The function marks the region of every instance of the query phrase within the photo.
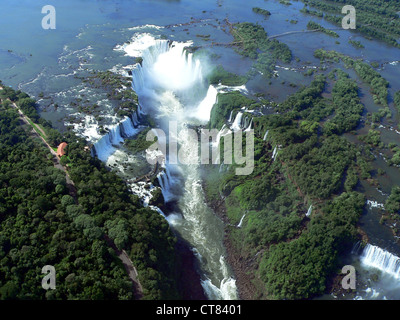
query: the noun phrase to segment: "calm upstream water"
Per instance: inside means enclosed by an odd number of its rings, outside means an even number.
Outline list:
[[[120,0],[100,1],[78,0],[60,1],[2,0],[0,7],[0,78],[6,84],[27,92],[39,100],[42,115],[60,129],[72,124],[76,131],[94,144],[99,157],[127,180],[135,193],[141,195],[145,203],[148,196],[145,186],[132,181],[146,169],[140,156],[131,154],[125,149],[108,143],[97,130],[100,124],[115,129],[122,120],[110,112],[113,104],[100,89],[88,88],[78,77],[86,77],[91,70],[112,70],[126,75],[128,70],[133,70],[133,85],[138,94],[142,114],[152,113],[158,126],[168,132],[170,120],[178,120],[178,131],[187,125],[206,123],[218,89],[207,85],[205,79],[212,65],[222,64],[228,71],[244,74],[251,68],[251,61],[241,57],[229,48],[208,46],[211,41],[230,42],[232,38],[227,32],[223,19],[228,18],[230,22],[258,22],[271,35],[297,30],[304,30],[310,18],[327,28],[333,26],[321,19],[304,15],[298,11],[304,6],[301,2],[295,2],[290,6],[281,5],[278,0],[256,0],[249,3],[238,0],[207,0],[203,1],[181,0]],[[198,260],[202,286],[210,299],[238,299],[234,276],[225,261],[226,252],[223,243],[223,224],[206,204],[197,166],[165,165],[165,172],[158,177],[166,199],[176,202],[176,210],[166,218],[174,230],[190,243]],[[289,65],[280,65],[278,78],[271,79],[271,84],[256,77],[246,85],[249,94],[263,92],[279,103],[298,89],[290,87],[288,83],[307,84],[312,80],[295,70],[306,63],[318,67],[319,61],[312,56],[317,48],[339,51],[350,56],[385,64],[379,72],[391,83],[390,94],[400,89],[399,67],[399,51],[379,42],[367,40],[357,34],[342,30],[338,40],[319,33],[287,35],[278,39],[288,44],[298,62],[294,61]],[[361,220],[362,226],[369,236],[370,243],[399,257],[400,250],[389,230],[379,224],[379,204],[383,204],[393,185],[400,182],[400,172],[397,168],[389,167],[383,159],[378,157],[375,162],[377,168],[383,168],[388,174],[380,178],[382,191],[363,183],[364,192],[370,201]],[[379,265],[372,257],[368,255],[359,260],[362,253],[358,252],[348,258],[360,274],[356,298],[371,299],[400,299],[400,281],[390,272],[387,265]],[[42,7],[49,4],[56,8],[56,30],[41,29]],[[97,118],[79,112],[73,102],[78,98],[100,106],[102,116]],[[185,45],[205,46],[206,52],[199,59],[182,56],[182,50]],[[400,136],[385,122],[381,129],[383,142],[396,142],[400,147]],[[370,113],[379,109],[368,94],[369,89],[360,83],[363,103]],[[269,10],[272,14],[268,19],[253,13],[251,8],[256,6]],[[364,45],[365,49],[356,49],[347,42],[350,36]],[[184,133],[176,139],[190,150],[190,139]],[[142,129],[125,123],[124,127],[132,136]],[[143,69],[135,64],[135,57],[144,56]],[[389,261],[396,261],[396,256],[381,256]],[[358,142],[356,136],[347,136],[351,141]],[[208,42],[199,35],[211,35]],[[378,281],[371,281],[375,274],[379,274]],[[173,40],[171,48],[164,39]],[[297,24],[290,24],[291,19],[298,20]],[[123,141],[123,137],[117,137],[116,143]],[[374,250],[375,258],[382,252]],[[38,98],[42,91],[45,98]],[[394,111],[392,102],[389,107]]]

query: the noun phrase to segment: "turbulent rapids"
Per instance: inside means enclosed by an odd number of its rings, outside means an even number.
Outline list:
[[[197,156],[197,147],[183,129],[190,125],[206,124],[210,118],[210,112],[217,99],[218,88],[208,85],[205,76],[205,68],[201,61],[184,49],[192,43],[182,43],[156,39],[148,34],[138,34],[132,42],[116,49],[125,51],[126,55],[133,57],[143,57],[142,64],[136,64],[132,72],[132,85],[138,96],[140,106],[138,112],[108,130],[110,131],[95,143],[93,152],[103,161],[109,162],[111,158],[118,158],[123,151],[117,149],[121,142],[140,131],[140,116],[147,114],[154,119],[158,128],[163,130],[168,135],[168,121],[177,121],[179,135],[174,138],[188,158]],[[194,253],[198,259],[202,286],[209,299],[237,299],[236,282],[224,258],[225,250],[223,243],[223,224],[206,204],[202,187],[199,169],[200,164],[194,165],[173,165],[168,162],[169,155],[164,155],[163,170],[157,177],[166,202],[175,201],[179,212],[171,212],[166,218],[172,227],[186,240],[191,244]],[[143,187],[144,183],[140,184],[131,182],[132,191],[141,196],[145,206],[151,196]],[[159,208],[155,208],[162,214],[165,215]]]

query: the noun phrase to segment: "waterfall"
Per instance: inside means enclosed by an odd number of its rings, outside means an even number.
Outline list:
[[[135,68],[132,72],[133,84],[133,88],[137,93],[152,94],[152,87],[156,86],[168,89],[177,92],[194,87],[195,83],[203,79],[200,61],[193,58],[193,54],[186,54],[184,48],[192,43],[185,43],[171,42],[167,40],[154,40],[154,44],[143,50],[141,54],[143,61],[141,65],[137,64]],[[145,80],[152,78],[150,83]],[[156,73],[158,77],[153,77]]]
[[[121,135],[121,124],[117,124],[110,128],[109,129],[108,133],[103,136],[100,140],[96,142],[93,146],[95,152],[93,153],[102,161],[107,161],[108,157],[115,152],[114,144],[115,145],[117,145],[124,141]]]
[[[137,92],[141,91],[144,85],[144,81],[143,70],[141,66],[138,63],[132,71],[132,77],[134,80],[132,83],[132,85],[133,89]]]
[[[115,152],[115,150],[110,141],[110,138],[108,132],[106,135],[101,138],[93,145],[92,150],[92,156],[97,156],[100,160],[105,161],[106,161],[111,154]]]
[[[243,120],[240,127],[242,128],[246,128],[245,131],[249,131],[251,129],[251,125],[252,125],[253,120],[254,119],[250,118],[247,114],[244,119],[244,122]]]
[[[311,204],[306,214],[306,218],[307,217],[311,216],[312,212],[312,206]]]
[[[228,121],[230,124],[232,122],[233,110],[230,112],[230,115]]]
[[[240,220],[239,225],[238,223],[237,228],[241,228],[243,220],[246,215],[247,214],[243,214],[242,218]]]
[[[393,254],[377,246],[371,245],[372,244],[367,244],[364,249],[361,255],[361,262],[367,266],[376,268],[392,276],[396,279],[400,279],[400,258]]]
[[[224,276],[224,280],[221,280],[219,288],[212,283],[210,279],[206,278],[207,279],[200,281],[208,297],[212,300],[230,300],[237,299],[236,288],[236,280],[229,276],[224,256],[220,256],[219,262],[221,266],[221,270]]]
[[[234,122],[232,124],[231,129],[235,132],[241,130],[241,124],[243,113],[239,111],[236,116]]]
[[[117,146],[123,142],[125,138],[130,137],[134,135],[140,131],[140,129],[137,129],[138,125],[136,112],[134,112],[133,118],[129,117],[125,117],[125,119],[119,123],[109,128],[109,131],[94,144],[92,150],[92,155],[98,157],[102,161],[106,162],[107,160],[116,150],[114,146]]]
[[[173,187],[175,182],[176,182],[170,171],[168,166],[165,166],[165,171],[159,173],[157,176],[158,181],[160,185],[161,189],[165,202],[166,203],[171,201],[175,199],[177,197],[176,196],[172,190]]]
[[[249,126],[248,126],[246,130],[245,128],[245,132],[250,131],[253,123],[253,119],[251,119]]]
[[[148,70],[154,65],[157,60],[157,57],[162,54],[167,52],[170,46],[170,42],[166,40],[147,39],[147,35],[143,35],[139,40],[139,43],[135,44],[140,47],[140,51],[134,51],[133,53],[128,49],[136,45],[133,43],[125,49],[127,55],[135,56],[142,56],[143,59],[142,64],[137,64],[132,71],[132,86],[136,93],[142,92],[147,89],[145,82],[146,74],[146,70]],[[142,40],[146,40],[146,44],[142,46],[140,42],[145,42]]]
[[[169,121],[176,121],[178,131],[192,124],[197,125],[199,121],[207,123],[210,118],[211,110],[217,99],[218,87],[209,86],[203,75],[201,62],[191,54],[184,49],[192,43],[173,42],[165,40],[149,39],[147,35],[136,35],[134,40],[124,49],[127,55],[136,57],[140,56],[144,59],[141,64],[136,64],[132,74],[132,86],[139,98],[140,106],[137,114],[150,114],[160,129],[169,137],[173,133],[169,129]],[[164,171],[158,174],[157,178],[166,202],[170,201],[180,195],[176,205],[182,213],[183,219],[166,219],[171,224],[174,220],[173,226],[196,250],[200,265],[201,283],[209,299],[237,299],[237,291],[235,281],[224,259],[225,251],[223,244],[223,223],[207,205],[201,181],[200,164],[187,166],[183,166],[179,164],[163,163]],[[188,133],[182,130],[176,138],[181,151],[190,150],[195,146]],[[240,130],[242,112],[237,121]],[[163,159],[170,159],[168,155],[164,154]],[[222,130],[219,136],[226,134]]]
[[[135,127],[133,128],[137,128],[139,125],[139,119],[140,115],[139,117],[140,110],[139,112],[140,106],[139,104],[138,106],[138,110],[135,112],[133,114],[131,118],[133,126]]]
[[[266,141],[269,131],[270,130],[267,130],[263,138],[263,141]]]
[[[275,162],[276,159],[277,153],[277,145],[274,149],[272,156],[272,158]]]
[[[138,123],[136,123],[136,127],[133,118],[127,117],[120,123],[121,125],[121,130],[125,138],[128,137],[133,136],[138,130],[136,129],[138,125]],[[136,111],[134,114],[136,115]]]
[[[203,100],[198,106],[193,115],[193,117],[205,123],[209,121],[210,119],[211,110],[213,107],[217,100],[217,96],[218,92],[216,88],[215,87],[211,85],[208,90],[206,96]]]

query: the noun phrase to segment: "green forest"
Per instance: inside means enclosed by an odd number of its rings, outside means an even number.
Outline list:
[[[359,59],[354,59],[350,57],[335,51],[326,51],[322,49],[319,49],[314,52],[314,56],[324,61],[338,62],[342,60],[347,68],[352,68],[362,80],[370,86],[371,92],[375,103],[380,105],[387,108],[388,102],[388,90],[389,82],[380,75],[373,67]]]
[[[211,202],[219,202],[222,196],[227,218],[232,227],[228,227],[229,241],[243,260],[258,256],[253,266],[253,284],[256,289],[255,299],[308,299],[324,293],[332,280],[338,273],[342,255],[350,250],[359,237],[358,222],[365,206],[365,197],[356,190],[360,179],[371,178],[371,166],[368,148],[348,142],[341,134],[354,130],[359,123],[364,108],[359,99],[357,83],[343,70],[335,69],[327,76],[317,74],[309,86],[304,86],[279,105],[271,105],[278,113],[262,116],[253,117],[255,136],[255,168],[252,174],[244,177],[236,176],[232,167],[222,175],[217,173],[220,169],[210,167],[204,175],[207,195]],[[232,110],[238,110],[244,105],[251,109],[260,102],[242,96],[238,91],[219,95],[218,102],[213,108],[210,123],[220,128]],[[326,91],[327,81],[331,83],[332,91],[329,98],[322,95]],[[241,228],[234,227],[244,215],[244,222]],[[272,159],[274,150],[278,151],[276,157]],[[262,139],[268,129],[267,140]],[[305,215],[311,209],[311,216]]]
[[[267,34],[262,26],[251,23],[245,22],[232,25],[231,32],[237,46],[236,51],[240,54],[255,60],[254,69],[261,73],[264,77],[268,78],[272,77],[275,69],[276,62],[279,60],[288,63],[292,60],[292,53],[287,45],[275,39],[269,39]]]
[[[139,273],[139,280],[143,287],[143,299],[176,299],[180,297],[177,286],[178,264],[175,252],[176,239],[164,218],[156,212],[141,206],[139,199],[130,193],[125,183],[114,173],[106,169],[100,161],[92,157],[89,151],[85,150],[86,142],[70,132],[56,135],[53,129],[47,127],[48,134],[52,132],[55,139],[52,143],[55,148],[60,140],[67,142],[68,172],[76,188],[67,185],[65,173],[54,167],[51,155],[40,139],[31,134],[31,128],[21,122],[16,111],[7,99],[17,103],[35,122],[40,123],[41,119],[36,111],[34,101],[21,92],[5,86],[0,93],[2,101],[0,112],[0,230],[0,299],[133,299],[132,284],[121,262],[105,239],[105,235],[111,238],[117,247],[126,251]],[[41,270],[44,265],[54,265],[56,272],[56,289],[46,291],[41,286],[42,275]]]
[[[370,0],[366,1],[362,0],[302,0],[306,6],[319,10],[320,11],[311,10],[306,7],[300,12],[321,17],[341,27],[343,16],[342,11],[342,7],[346,5],[351,5],[355,7],[357,16],[356,23],[356,28],[358,32],[371,39],[377,39],[396,47],[400,47],[400,45],[397,40],[400,35],[400,23],[398,18],[398,14],[400,7],[398,0]]]

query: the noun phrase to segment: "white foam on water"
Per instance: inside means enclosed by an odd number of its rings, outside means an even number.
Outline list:
[[[377,208],[384,209],[384,204],[379,203],[376,201],[371,200],[367,200],[367,205],[371,208]]]
[[[182,216],[179,214],[174,213],[170,213],[166,218],[166,219],[170,225],[175,226],[180,225],[178,224],[182,223]]]
[[[212,300],[238,300],[236,285],[236,280],[229,276],[226,262],[224,256],[221,255],[219,261],[221,265],[221,270],[225,277],[220,281],[219,287],[213,284],[211,280],[207,278],[201,281],[202,286],[208,297]]]
[[[159,26],[150,24],[146,24],[146,25],[137,26],[128,28],[129,31],[134,31],[146,29],[154,29],[158,30],[163,29],[165,28],[163,26]]]
[[[132,192],[140,198],[144,207],[147,207],[152,197],[152,195],[151,191],[153,190],[153,186],[151,184],[141,181],[137,182],[131,182],[129,185],[131,189]]]
[[[247,89],[246,85],[236,86],[228,86],[220,84],[215,88],[221,93],[225,93],[234,91],[238,91],[242,93],[248,93],[248,89]]]
[[[127,56],[136,57],[140,57],[146,49],[147,49],[156,44],[156,40],[152,35],[147,33],[142,33],[144,34],[136,33],[132,38],[130,42],[131,43],[126,43],[122,45],[117,45],[114,49],[114,50],[119,51],[124,51]]]
[[[193,59],[193,55],[191,54],[186,55],[184,48],[190,44],[188,43],[174,43],[169,50],[159,55],[152,67],[150,71],[153,74],[157,74],[157,77],[153,79],[156,85],[176,92],[191,88],[198,82],[202,81],[202,72],[199,60]]]
[[[73,127],[75,132],[84,137],[90,142],[94,142],[102,137],[98,132],[98,123],[93,115],[86,115],[80,123],[70,123],[66,122],[65,124]]]

